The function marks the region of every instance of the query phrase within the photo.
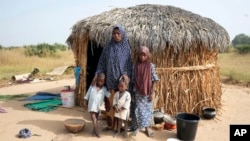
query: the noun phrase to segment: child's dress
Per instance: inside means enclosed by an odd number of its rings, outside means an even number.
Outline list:
[[[86,100],[88,100],[88,112],[94,112],[98,113],[100,110],[100,108],[104,101],[105,96],[108,97],[110,96],[110,94],[106,87],[104,86],[98,91],[97,92],[96,86],[90,86],[90,87],[87,92],[84,98]]]
[[[132,107],[134,111],[132,119],[132,125],[134,129],[140,128],[149,127],[151,123],[152,111],[152,106],[153,102],[148,100],[148,94],[147,96],[140,94],[134,87],[135,99],[135,103],[134,107]],[[156,73],[155,69],[155,65],[152,63],[150,63],[151,67],[151,78],[152,82],[154,81],[158,81],[159,79],[158,75]]]
[[[117,105],[118,108],[122,108],[120,107],[126,108],[118,113],[116,111],[114,116],[118,118],[123,120],[127,120],[129,117],[130,106],[131,98],[130,93],[127,91],[125,91],[123,95],[121,95],[123,96],[119,98],[119,93],[121,92],[117,91],[114,96],[113,102],[113,106],[116,105]]]

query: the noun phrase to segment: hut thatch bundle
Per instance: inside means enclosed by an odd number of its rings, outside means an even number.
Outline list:
[[[136,58],[136,51],[140,45],[145,45],[149,47],[152,55],[151,60],[156,66],[156,70],[161,80],[156,84],[155,91],[155,96],[159,100],[154,108],[163,108],[167,114],[175,114],[178,112],[187,112],[200,113],[202,107],[207,106],[219,109],[221,106],[221,95],[222,95],[217,58],[218,52],[223,51],[228,45],[230,40],[227,31],[217,23],[210,19],[176,7],[171,6],[146,4],[127,8],[116,8],[110,11],[107,11],[95,16],[89,17],[78,22],[73,26],[72,31],[67,40],[68,45],[71,47],[75,55],[76,65],[82,68],[80,83],[77,89],[77,103],[81,105],[87,88],[93,77],[93,73],[97,64],[102,48],[111,39],[112,26],[117,23],[121,24],[125,27],[132,51],[134,59]]]

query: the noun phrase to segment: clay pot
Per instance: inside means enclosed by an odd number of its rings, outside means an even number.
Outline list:
[[[75,119],[71,118],[73,119],[68,119],[64,121],[64,125],[67,130],[72,133],[77,133],[81,131],[82,131],[85,126],[85,121],[82,119]]]
[[[164,128],[168,130],[175,130],[176,128],[176,124],[170,124],[167,122],[165,122]]]
[[[215,109],[210,107],[207,107],[202,109],[202,114],[205,119],[213,119],[216,115],[216,110]]]

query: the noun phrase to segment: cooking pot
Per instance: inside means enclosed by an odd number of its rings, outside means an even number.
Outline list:
[[[153,112],[154,120],[155,124],[162,123],[163,121],[164,113],[163,113],[159,111],[155,111]]]
[[[202,114],[205,119],[212,119],[216,116],[216,112],[215,108],[207,107],[206,107],[202,109]]]

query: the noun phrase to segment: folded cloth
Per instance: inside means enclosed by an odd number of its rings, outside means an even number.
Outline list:
[[[37,92],[36,95],[34,95],[30,97],[24,99],[22,99],[26,101],[33,100],[43,100],[56,99],[60,98],[60,94],[59,93],[55,93],[54,95],[54,93],[44,92]]]
[[[4,109],[0,107],[0,113],[6,113],[8,112]]]
[[[19,133],[18,137],[21,138],[27,138],[31,136],[32,135],[30,130],[26,128],[22,129],[19,131]]]

